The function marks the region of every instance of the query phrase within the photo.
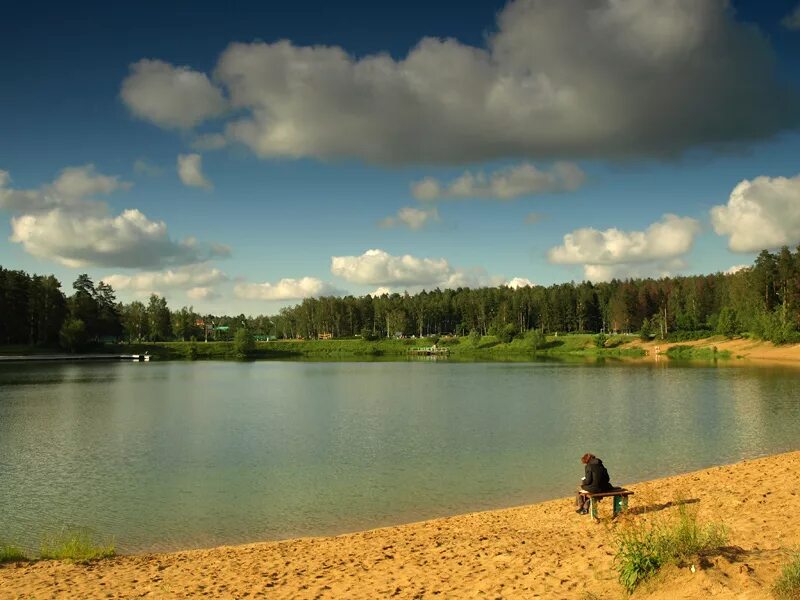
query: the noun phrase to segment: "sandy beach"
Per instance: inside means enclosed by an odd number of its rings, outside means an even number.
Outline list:
[[[735,365],[782,364],[800,364],[800,344],[776,345],[768,341],[755,340],[742,338],[728,339],[720,336],[710,338],[681,342],[664,342],[654,341],[645,343],[638,341],[634,342],[631,346],[643,348],[647,353],[646,360],[667,359],[663,354],[669,347],[679,345],[706,348],[716,347],[719,352],[730,351],[730,359],[721,363]]]
[[[571,497],[522,507],[464,515],[332,537],[301,539],[170,553],[122,556],[88,565],[48,562],[10,564],[0,567],[0,597],[5,598],[346,598],[625,598],[613,567],[613,530],[620,525],[609,518],[610,502],[602,503],[599,523],[575,513]],[[800,516],[796,478],[800,468],[800,452],[791,452],[627,486],[636,492],[630,504],[632,519],[661,519],[675,511],[675,499],[684,498],[697,508],[700,520],[722,522],[729,530],[729,548],[694,568],[669,568],[655,581],[636,592],[635,598],[766,598],[789,549],[800,546]]]

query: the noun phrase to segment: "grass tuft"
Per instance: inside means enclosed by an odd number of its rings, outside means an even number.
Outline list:
[[[29,559],[22,549],[14,545],[0,542],[0,564],[9,562],[24,561]]]
[[[65,530],[44,540],[40,549],[40,558],[45,560],[49,559],[56,560],[66,560],[78,562],[84,562],[111,557],[115,555],[115,548],[113,540],[105,543],[97,541],[93,535],[87,530]]]
[[[617,549],[615,563],[620,582],[628,593],[632,593],[640,584],[653,576],[666,564],[682,564],[692,558],[713,553],[726,543],[727,535],[725,528],[718,524],[698,524],[696,512],[683,502],[679,502],[677,518],[647,523],[632,521],[625,522],[615,533]]]
[[[780,600],[795,600],[800,598],[800,552],[795,552],[788,564],[785,565],[780,576],[776,581],[772,589],[773,595]]]

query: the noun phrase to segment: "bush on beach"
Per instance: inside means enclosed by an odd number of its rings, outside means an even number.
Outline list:
[[[28,560],[27,555],[18,547],[12,544],[8,544],[0,541],[0,564],[8,562],[12,562]]]
[[[779,577],[776,581],[772,589],[773,595],[780,600],[792,600],[800,598],[800,551],[796,551],[793,555],[789,562],[785,565]]]
[[[55,560],[68,560],[78,562],[86,562],[99,559],[113,557],[115,553],[114,541],[98,542],[90,532],[85,530],[69,530],[65,529],[47,538],[43,542],[40,549],[40,558],[44,560],[50,559]]]
[[[664,566],[668,564],[682,565],[694,557],[713,553],[726,543],[727,535],[725,528],[719,524],[698,524],[696,511],[691,509],[685,502],[679,501],[677,518],[647,523],[636,521],[626,521],[615,533],[617,552],[614,560],[620,582],[628,593],[632,593],[639,585],[654,575]]]

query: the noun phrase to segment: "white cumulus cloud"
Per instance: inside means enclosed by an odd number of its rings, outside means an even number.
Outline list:
[[[524,287],[531,287],[535,286],[535,283],[526,278],[514,277],[505,284],[509,288],[516,289]]]
[[[423,228],[431,222],[439,221],[439,216],[438,211],[435,207],[427,210],[410,207],[404,207],[399,209],[396,215],[387,217],[379,222],[379,226],[384,228],[405,227],[412,230],[418,230]]]
[[[189,289],[186,293],[189,298],[195,300],[212,300],[220,298],[222,296],[212,288],[200,286]]]
[[[129,190],[132,184],[120,180],[118,176],[109,176],[97,173],[94,165],[88,164],[83,166],[63,168],[53,182],[35,189],[16,189],[8,187],[11,182],[11,175],[6,171],[0,171],[0,208],[13,212],[21,213],[36,212],[58,208],[71,208],[85,210],[89,208],[91,198],[110,194],[118,190]]]
[[[573,191],[581,187],[585,180],[585,173],[574,163],[558,162],[549,170],[541,170],[528,162],[495,171],[488,176],[482,171],[475,172],[467,171],[446,185],[433,178],[429,177],[412,184],[412,195],[419,200],[430,201],[441,199],[456,199],[477,198],[509,200],[522,196],[558,192]]]
[[[623,231],[613,227],[603,231],[592,228],[581,228],[565,235],[562,245],[550,249],[547,254],[550,262],[558,264],[583,264],[586,276],[594,280],[604,280],[620,276],[630,277],[656,273],[665,274],[682,267],[682,256],[689,252],[700,229],[700,225],[695,219],[667,214],[643,231]]]
[[[132,113],[138,117],[166,128],[190,128],[205,120],[222,114],[228,106],[221,90],[213,84],[205,74],[186,67],[177,67],[163,61],[143,59],[131,65],[128,77],[123,81],[120,94],[123,101]]]
[[[332,295],[338,295],[342,293],[332,285],[314,277],[304,277],[299,279],[285,278],[275,283],[239,283],[234,288],[234,293],[237,298],[249,300],[291,300]]]
[[[754,252],[763,249],[772,249],[785,245],[793,246],[800,243],[800,174],[792,178],[763,176],[740,182],[733,190],[726,205],[714,206],[710,211],[712,224],[716,233],[728,237],[728,247],[735,252]]]
[[[203,244],[192,238],[177,241],[171,238],[163,221],[153,221],[137,209],[127,209],[118,214],[113,214],[105,203],[94,199],[96,195],[105,195],[130,186],[116,177],[98,174],[92,165],[65,168],[53,182],[34,189],[9,189],[10,177],[7,172],[0,173],[0,207],[16,214],[11,220],[11,241],[22,245],[29,254],[73,267],[95,266],[129,268],[159,268],[203,262],[212,258],[229,256],[229,248],[216,244]]]
[[[245,144],[262,157],[354,157],[375,163],[461,163],[513,157],[550,158],[673,156],[689,148],[751,141],[770,136],[800,123],[799,93],[777,77],[770,40],[752,24],[739,22],[728,0],[557,0],[512,0],[498,13],[496,29],[481,46],[469,46],[454,39],[422,38],[404,57],[396,59],[386,53],[356,57],[337,46],[297,46],[288,41],[233,43],[221,54],[213,79],[225,88],[236,115],[227,122],[226,136]],[[223,110],[225,98],[203,74],[157,61],[140,61],[123,84],[123,98],[136,114],[167,127],[190,126]]]
[[[150,271],[140,272],[128,275],[122,274],[114,274],[103,277],[102,280],[111,285],[117,290],[126,290],[145,291],[153,289],[190,289],[222,282],[228,279],[224,272],[210,265],[201,263],[158,271]]]
[[[726,273],[724,274],[731,275],[737,273],[743,270],[751,268],[750,267],[750,265],[744,264],[739,264],[741,265],[736,265],[732,266],[723,272]]]
[[[205,176],[202,171],[202,155],[194,153],[192,154],[182,154],[177,156],[177,169],[179,177],[185,186],[198,187],[208,190],[212,189],[213,185]]]
[[[169,237],[166,224],[162,221],[152,221],[137,209],[128,209],[117,215],[90,216],[72,213],[61,209],[54,209],[46,213],[23,215],[11,219],[12,230],[11,241],[21,244],[28,253],[37,257],[54,260],[69,267],[101,266],[106,267],[141,268],[186,264],[203,261],[210,258],[227,256],[229,252],[226,248],[217,246],[204,246],[191,239],[176,242]]]
[[[430,289],[438,287],[444,289],[453,289],[461,287],[480,287],[490,285],[502,285],[506,279],[500,276],[489,276],[482,267],[468,269],[452,267],[446,259],[421,258],[410,255],[394,256],[381,249],[371,249],[358,256],[335,256],[331,258],[331,273],[349,282],[353,283],[379,287],[378,292],[391,289],[404,289],[410,291],[418,291],[424,288]]]

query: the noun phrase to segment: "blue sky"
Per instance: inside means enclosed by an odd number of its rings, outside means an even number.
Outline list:
[[[800,244],[800,34],[797,2],[698,2],[518,0],[510,3],[407,2],[395,9],[375,3],[238,4],[234,9],[215,3],[60,4],[17,3],[0,26],[0,266],[57,275],[66,287],[81,271],[111,282],[124,301],[162,292],[174,307],[191,304],[201,311],[271,313],[308,295],[428,289],[439,286],[542,283],[617,277],[722,271],[751,262],[759,248]]]

